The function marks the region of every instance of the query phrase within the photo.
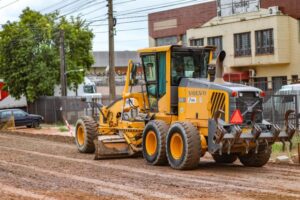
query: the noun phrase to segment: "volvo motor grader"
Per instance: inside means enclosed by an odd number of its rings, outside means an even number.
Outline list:
[[[266,164],[270,157],[272,144],[277,141],[290,142],[295,132],[295,128],[288,120],[293,111],[289,110],[286,114],[286,124],[282,131],[276,124],[271,124],[263,119],[262,107],[264,92],[257,88],[233,83],[224,82],[222,78],[223,64],[226,54],[223,50],[216,58],[215,76],[213,79],[209,72],[209,64],[214,54],[214,47],[202,47],[164,46],[139,50],[144,74],[144,80],[137,80],[136,75],[138,65],[129,60],[125,87],[121,98],[106,106],[99,106],[99,122],[90,117],[81,117],[76,124],[76,142],[79,152],[86,153],[95,153],[95,159],[132,156],[142,153],[145,160],[152,165],[161,165],[168,164],[175,169],[193,169],[197,167],[200,159],[207,151],[212,154],[213,159],[219,163],[231,163],[239,159],[242,164],[246,166],[260,167]],[[138,85],[143,88],[142,92],[133,92],[132,88]]]

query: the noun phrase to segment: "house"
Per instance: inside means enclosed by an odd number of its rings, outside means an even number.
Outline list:
[[[122,75],[126,74],[127,70],[128,62],[131,58],[134,62],[140,63],[140,58],[137,51],[116,51],[115,54],[115,71],[117,75]],[[90,75],[105,75],[106,69],[109,65],[109,53],[106,51],[96,51],[94,52],[93,53],[95,62],[91,68],[89,72]]]

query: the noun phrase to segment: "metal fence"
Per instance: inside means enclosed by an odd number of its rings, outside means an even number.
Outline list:
[[[277,124],[282,128],[286,127],[285,126],[285,115],[287,111],[292,110],[294,111],[289,118],[296,128],[297,127],[299,130],[300,121],[299,104],[300,106],[299,98],[300,92],[290,91],[291,92],[286,92],[272,95],[268,100],[264,102],[263,106],[264,110],[263,113],[264,115],[264,119],[272,123]]]
[[[91,105],[83,101],[82,101],[80,97],[41,97],[33,103],[28,105],[28,112],[35,114],[39,114],[43,116],[45,120],[45,123],[54,123],[63,122],[63,116],[71,123],[75,123],[78,118],[83,115],[91,115]],[[266,96],[263,103],[263,111],[264,119],[268,120],[269,122],[279,124],[282,128],[284,125],[284,115],[287,110],[295,110],[295,114],[292,115],[295,126],[299,127],[300,121],[300,91],[288,91],[284,92],[270,89],[266,91]],[[102,104],[107,105],[110,103],[108,94],[102,97]],[[141,92],[140,89],[141,86],[136,86],[139,90],[133,89],[133,91],[137,92]],[[253,82],[250,84],[246,84],[253,86],[258,85],[258,83]],[[273,84],[268,82],[269,85]]]
[[[44,123],[54,124],[55,123],[63,123],[65,118],[68,122],[73,124],[76,123],[77,119],[82,116],[87,115],[92,115],[93,112],[97,114],[97,108],[90,103],[85,101],[83,101],[81,97],[41,97],[34,102],[28,105],[28,112],[32,114],[36,114],[40,115],[44,117]],[[104,96],[101,100],[103,104],[109,104],[109,97]]]

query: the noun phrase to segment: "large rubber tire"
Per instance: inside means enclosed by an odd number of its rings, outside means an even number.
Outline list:
[[[241,163],[245,166],[250,167],[261,167],[265,165],[269,160],[271,155],[271,149],[270,145],[269,147],[264,146],[260,146],[258,150],[257,154],[255,154],[255,150],[250,150],[248,154],[239,155],[239,159]]]
[[[182,170],[186,170],[193,169],[197,168],[200,160],[201,152],[201,142],[198,130],[196,128],[194,125],[188,122],[175,122],[170,128],[167,135],[167,155],[168,161],[171,167],[175,169]]]
[[[93,141],[97,135],[97,128],[98,126],[94,119],[90,117],[86,116],[79,118],[76,124],[76,129],[75,140],[77,147],[78,151],[82,153],[94,153],[95,151],[95,145]]]
[[[158,120],[155,120],[148,122],[143,132],[142,142],[143,150],[143,156],[146,160],[146,161],[152,165],[163,165],[167,164],[166,149],[166,136],[168,131],[169,125],[167,125],[164,121]]]
[[[217,153],[213,154],[212,155],[212,156],[216,163],[222,163],[229,164],[233,163],[237,160],[238,156],[233,154],[224,154],[220,155]]]

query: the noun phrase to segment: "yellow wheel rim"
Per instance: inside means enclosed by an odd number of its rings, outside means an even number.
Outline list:
[[[157,147],[157,138],[155,132],[151,131],[149,131],[146,137],[146,148],[147,154],[151,156],[155,154]]]
[[[182,157],[183,151],[183,140],[180,134],[178,133],[176,133],[172,135],[170,143],[170,148],[171,154],[174,159],[178,160]]]
[[[78,143],[80,146],[84,145],[84,135],[85,137],[84,128],[82,125],[79,125],[77,129],[77,139]]]

